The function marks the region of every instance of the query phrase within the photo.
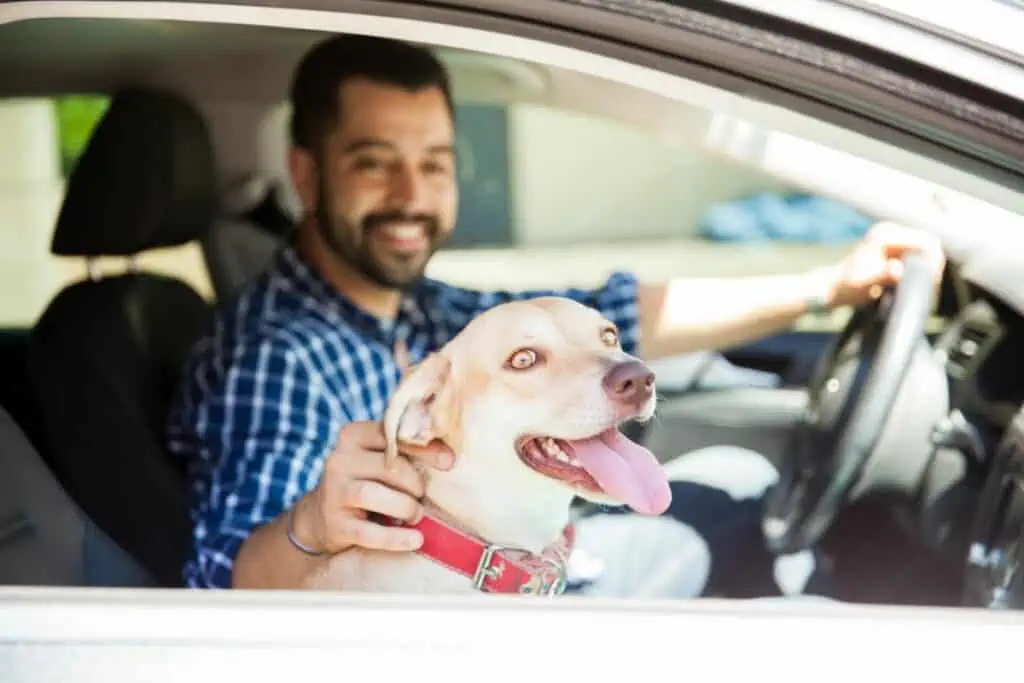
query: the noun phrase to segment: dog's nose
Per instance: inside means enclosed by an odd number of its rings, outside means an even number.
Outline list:
[[[655,379],[654,373],[642,362],[635,360],[631,360],[614,365],[604,377],[603,384],[606,393],[614,401],[638,405],[648,400],[652,396]]]

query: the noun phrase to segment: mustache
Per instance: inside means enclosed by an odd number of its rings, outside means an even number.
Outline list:
[[[410,224],[419,224],[425,227],[429,235],[433,236],[437,234],[439,225],[439,217],[429,214],[415,213],[411,214],[399,211],[393,212],[384,212],[367,215],[363,221],[363,228],[367,232],[379,227],[397,223]]]

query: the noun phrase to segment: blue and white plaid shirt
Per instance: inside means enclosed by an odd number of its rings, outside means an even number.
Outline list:
[[[635,276],[615,272],[601,288],[508,292],[478,292],[426,279],[407,295],[395,320],[387,324],[356,308],[304,262],[290,245],[282,250],[266,272],[219,311],[212,332],[198,343],[187,367],[184,382],[170,416],[168,438],[170,450],[188,461],[194,545],[184,570],[186,586],[230,588],[234,557],[251,530],[272,520],[317,484],[325,458],[332,450],[341,427],[351,421],[380,419],[401,374],[393,354],[399,340],[405,343],[412,363],[451,340],[475,315],[502,302],[548,294],[566,296],[598,309],[619,327],[624,350],[635,353],[639,335],[636,300],[637,284]]]

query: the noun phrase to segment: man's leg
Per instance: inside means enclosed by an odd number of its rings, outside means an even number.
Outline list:
[[[600,597],[621,597],[651,599],[685,599],[703,595],[711,570],[711,554],[707,544],[699,534],[691,528],[667,516],[655,517],[599,512],[579,520],[576,526],[576,537],[568,568],[568,592]]]
[[[654,518],[638,515],[623,508],[602,508],[577,521],[577,544],[570,562],[570,592],[611,597],[680,598],[717,595],[740,598],[822,593],[826,588],[813,552],[774,558],[765,550],[760,530],[761,508],[764,493],[777,481],[778,473],[768,460],[754,451],[722,445],[685,454],[665,465],[673,493],[673,503],[664,515]]]
[[[762,507],[765,494],[778,482],[778,472],[769,460],[755,451],[733,446],[719,446],[702,449],[679,457],[664,466],[673,487],[673,503],[667,514],[691,526],[707,540],[712,549],[714,569],[709,584],[709,590],[735,597],[758,597],[768,595],[818,594],[828,590],[817,553],[810,550],[783,556],[773,556],[765,550],[761,528]]]

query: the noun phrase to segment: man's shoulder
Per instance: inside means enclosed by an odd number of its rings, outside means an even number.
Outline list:
[[[276,359],[294,360],[305,356],[311,347],[316,346],[316,339],[323,334],[325,324],[312,308],[292,299],[288,292],[263,284],[258,284],[240,291],[233,299],[218,308],[215,313],[213,328],[201,343],[202,350],[199,355],[218,365]]]
[[[226,413],[236,410],[251,410],[256,396],[281,406],[289,400],[309,402],[314,394],[320,395],[325,388],[328,365],[316,351],[315,334],[300,315],[286,315],[269,293],[257,287],[249,287],[218,308],[212,329],[196,344],[184,370],[169,416],[172,441],[182,432],[189,433],[227,420]]]

